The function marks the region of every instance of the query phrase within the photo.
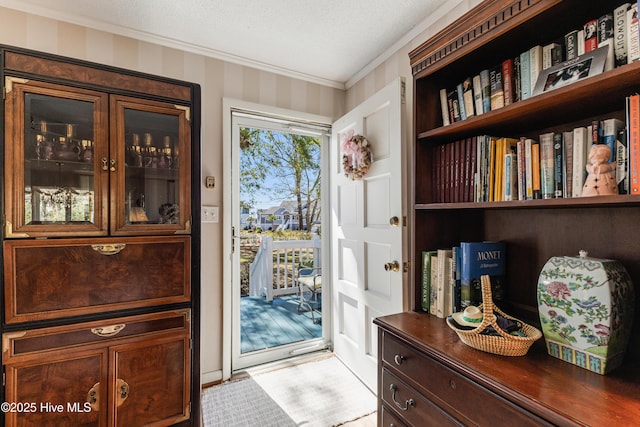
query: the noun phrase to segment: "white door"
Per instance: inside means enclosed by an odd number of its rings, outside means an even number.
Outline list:
[[[403,136],[402,125],[404,89],[404,79],[397,79],[334,123],[332,127],[331,154],[331,212],[332,282],[333,336],[335,353],[372,391],[376,392],[377,362],[377,327],[372,323],[375,317],[403,311],[403,221],[402,164]],[[363,179],[351,180],[343,174],[341,147],[344,135],[348,135],[350,131],[365,136],[371,145],[373,163]],[[395,260],[400,266],[396,272],[390,267]]]

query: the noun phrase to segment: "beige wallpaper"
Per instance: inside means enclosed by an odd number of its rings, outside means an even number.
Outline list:
[[[344,91],[183,51],[8,9],[0,7],[0,44],[21,47],[198,83],[202,86],[202,175],[216,177],[216,189],[210,190],[202,188],[202,204],[222,206],[222,172],[223,168],[222,147],[222,98],[226,97],[325,116],[336,119],[398,77],[403,76],[407,82],[405,120],[406,136],[411,135],[412,83],[408,52],[482,0],[460,0],[458,5],[444,14],[434,15],[430,27]],[[202,327],[203,333],[201,363],[204,383],[220,377],[222,358],[221,352],[222,322],[222,223],[202,225]],[[410,142],[405,151],[410,152]]]

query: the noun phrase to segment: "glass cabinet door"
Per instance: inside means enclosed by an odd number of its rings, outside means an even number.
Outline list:
[[[108,186],[108,174],[100,168],[99,158],[106,156],[107,144],[104,119],[107,105],[107,96],[102,93],[7,77],[5,145],[5,210],[6,214],[5,237],[25,237],[77,235],[105,235],[107,231],[107,210],[105,206]]]
[[[111,96],[111,130],[116,132],[112,136],[111,147],[112,159],[110,163],[117,173],[115,181],[111,176],[111,234],[118,235],[180,233],[190,233],[190,194],[189,177],[190,141],[189,108],[119,96]]]

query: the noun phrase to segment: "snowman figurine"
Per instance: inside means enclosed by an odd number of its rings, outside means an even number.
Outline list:
[[[605,144],[593,144],[590,150],[588,158],[590,164],[585,167],[588,174],[582,192],[582,196],[586,197],[602,195],[614,195],[618,194],[618,188],[615,174],[616,168],[615,162],[609,163],[611,152],[610,147]]]

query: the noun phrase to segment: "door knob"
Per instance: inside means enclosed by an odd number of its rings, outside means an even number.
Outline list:
[[[393,271],[395,272],[399,271],[400,267],[399,262],[397,261],[392,261],[394,262],[389,262],[384,265],[386,271]]]
[[[390,222],[389,220],[391,226],[396,227],[398,226],[400,222],[398,217],[396,216],[392,216],[394,217],[390,218]]]

